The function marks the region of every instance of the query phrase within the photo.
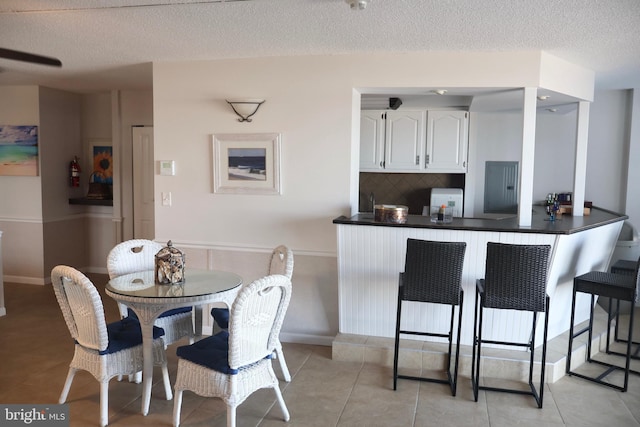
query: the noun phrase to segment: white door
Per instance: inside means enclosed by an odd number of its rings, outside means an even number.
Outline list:
[[[135,239],[154,239],[155,235],[154,206],[154,165],[153,142],[153,127],[133,127],[132,137],[133,153],[133,207],[134,227],[133,234]]]

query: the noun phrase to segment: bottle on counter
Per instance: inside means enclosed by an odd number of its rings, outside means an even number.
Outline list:
[[[445,219],[446,204],[445,206],[444,204],[440,206],[437,216],[437,220],[440,221],[444,221]]]

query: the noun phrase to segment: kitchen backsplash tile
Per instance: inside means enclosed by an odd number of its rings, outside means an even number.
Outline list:
[[[391,204],[408,206],[410,214],[420,215],[424,206],[429,204],[431,192],[431,188],[465,188],[465,174],[399,173],[371,173],[361,172],[359,178],[359,212],[371,212],[370,194],[374,194],[376,204]]]

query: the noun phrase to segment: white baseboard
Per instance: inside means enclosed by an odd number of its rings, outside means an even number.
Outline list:
[[[39,278],[23,276],[4,275],[3,280],[6,284],[7,282],[12,283],[25,284],[40,285],[45,285],[50,283],[50,278]]]
[[[317,335],[303,334],[280,332],[280,338],[281,342],[315,345],[327,346],[331,347],[335,336],[327,336]]]
[[[281,342],[301,344],[318,345],[331,347],[332,343],[335,338],[334,336],[325,336],[317,335],[301,334],[281,332],[280,337]],[[213,326],[207,326],[203,325],[202,330],[203,335],[212,335]]]
[[[0,316],[5,316],[6,314],[6,308],[4,307],[0,307]]]
[[[105,274],[108,274],[108,271],[106,267],[87,267],[81,270],[85,273]]]

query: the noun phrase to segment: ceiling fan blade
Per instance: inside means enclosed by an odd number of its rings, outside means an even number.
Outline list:
[[[0,48],[0,58],[32,63],[42,65],[61,67],[62,63],[59,59],[55,58],[49,57],[18,51],[2,48]]]

